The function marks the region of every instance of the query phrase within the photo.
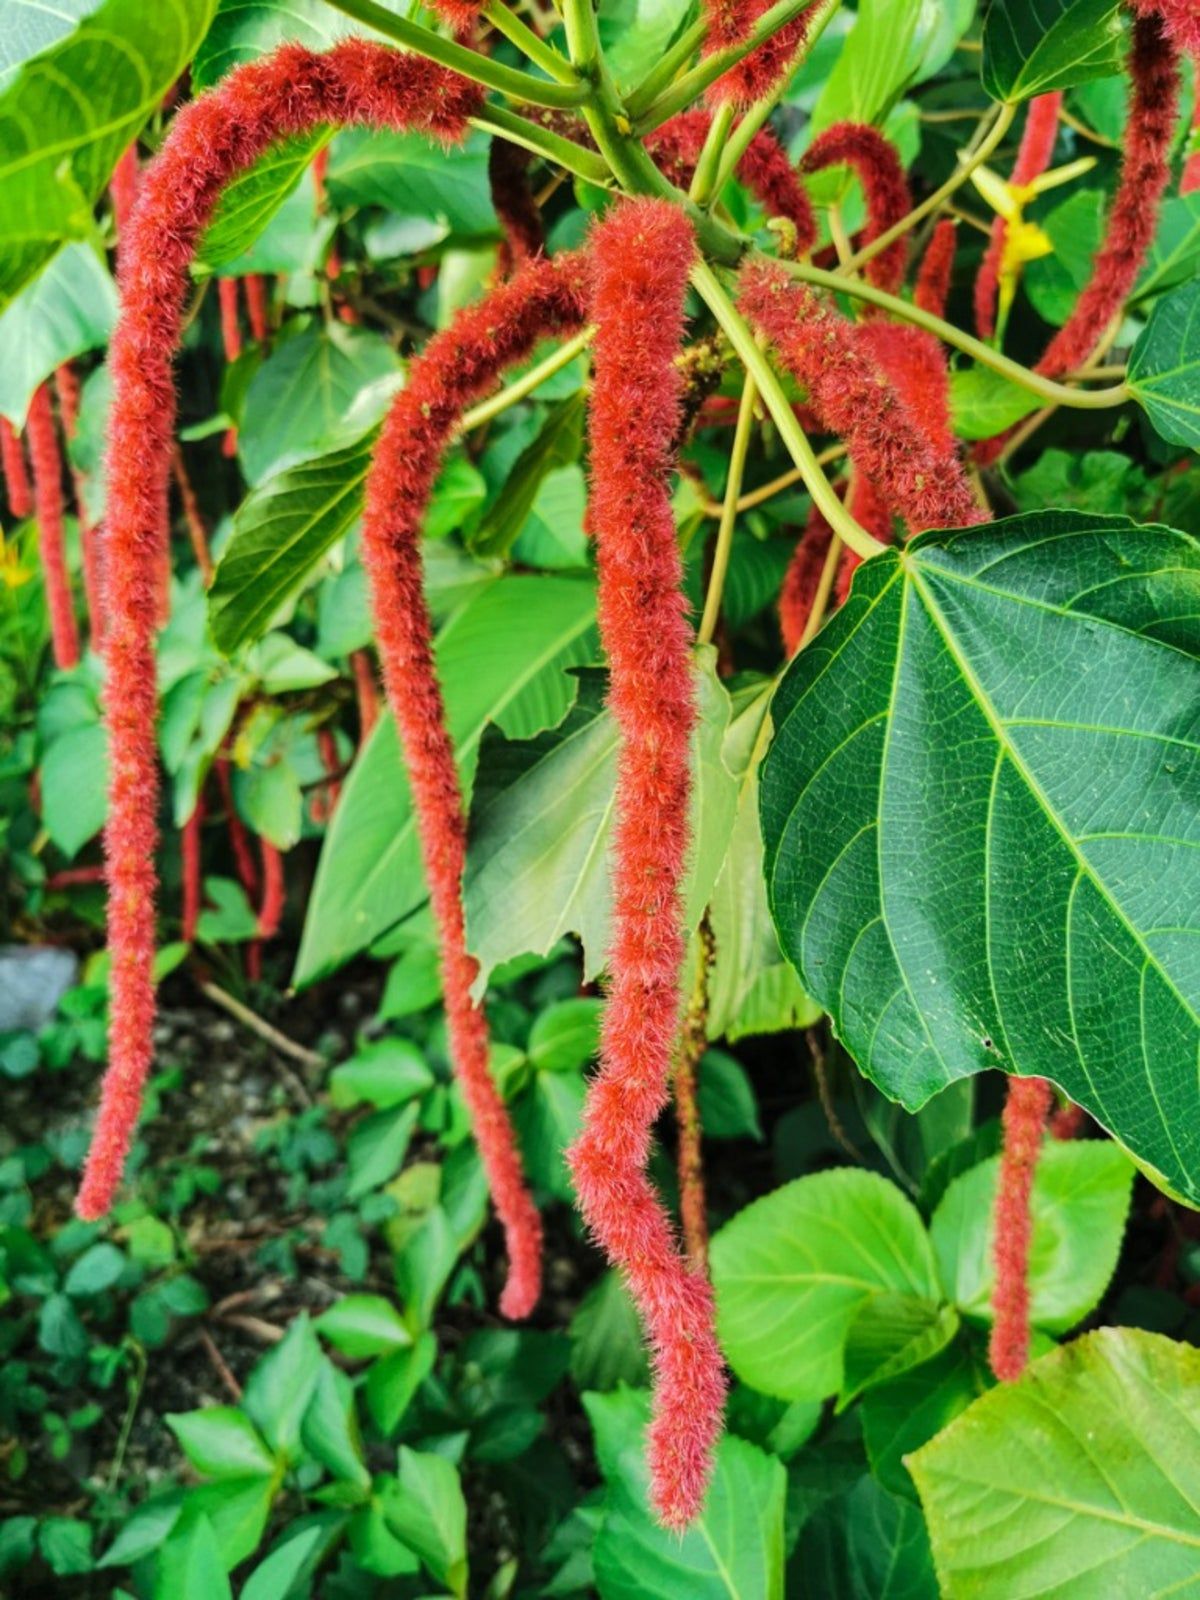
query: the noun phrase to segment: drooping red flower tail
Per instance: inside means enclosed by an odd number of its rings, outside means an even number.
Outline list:
[[[354,676],[360,728],[360,747],[367,742],[379,718],[379,697],[374,668],[369,654],[364,648],[351,653],[350,661]]]
[[[195,806],[181,833],[181,855],[182,899],[181,930],[184,941],[190,943],[195,941],[202,903],[202,865],[201,854],[202,826],[205,814],[203,795],[198,795]]]
[[[771,216],[784,217],[796,228],[796,254],[810,251],[818,235],[811,201],[795,167],[773,132],[763,127],[754,136],[738,164],[735,175]],[[645,145],[662,171],[682,189],[689,186],[711,122],[711,113],[698,107],[675,116],[649,135]]]
[[[102,648],[104,636],[104,615],[97,532],[87,511],[85,478],[70,461],[69,447],[77,431],[80,400],[79,380],[72,363],[66,362],[55,371],[55,388],[63,433],[68,449],[68,458],[79,528],[84,586],[92,643],[98,649]]]
[[[68,670],[79,662],[80,642],[66,560],[64,524],[63,467],[49,384],[43,383],[33,394],[26,425],[32,469],[40,555],[51,634],[52,653],[57,667]]]
[[[154,729],[156,708],[154,641],[161,560],[168,541],[168,489],[175,411],[172,365],[190,285],[189,265],[224,188],[278,141],[325,123],[354,123],[427,132],[444,139],[462,136],[466,117],[479,103],[479,90],[437,64],[363,40],[350,38],[323,55],[292,45],[232,71],[216,88],[179,112],[157,158],[145,174],[120,260],[121,312],[108,357],[114,392],[109,428],[108,493],[103,552],[109,620],[105,701],[110,753],[109,806],[106,842],[109,881],[110,1047],[100,1111],[76,1209],[85,1219],[102,1216],[111,1203],[134,1132],[152,1052],[158,778]]]
[[[282,921],[286,892],[282,852],[266,838],[260,840],[263,870],[263,893],[258,915],[257,932],[259,940],[268,940],[277,936]]]
[[[817,506],[812,505],[783,580],[779,601],[779,616],[781,636],[785,655],[790,659],[803,643],[807,632],[833,537],[833,530]]]
[[[243,280],[249,321],[253,338],[259,343],[264,345],[269,341],[270,327],[266,281],[262,274],[248,274]]]
[[[1092,264],[1091,277],[1066,322],[1051,341],[1035,370],[1055,378],[1081,365],[1090,356],[1114,317],[1120,312],[1140,272],[1157,228],[1161,200],[1170,177],[1169,154],[1176,118],[1180,78],[1177,52],[1156,15],[1135,19],[1129,66],[1133,89],[1125,133],[1120,178],[1108,214],[1104,241]]]
[[[864,350],[857,329],[804,285],[793,284],[780,266],[756,262],[742,270],[739,303],[753,325],[775,347],[783,364],[808,389],[809,401],[827,430],[845,440],[851,461],[914,532],[933,527],[965,527],[985,519],[956,451],[935,448],[877,361]]]
[[[543,251],[545,242],[541,215],[531,190],[528,173],[531,157],[530,152],[499,137],[494,137],[489,150],[488,171],[492,203],[503,232],[497,265],[500,277],[508,277],[515,268]]]
[[[237,278],[221,277],[217,282],[223,351],[226,364],[231,365],[238,360],[242,352],[242,340],[239,316],[239,291]],[[237,445],[237,429],[231,426],[226,432],[223,442],[223,451],[226,457],[235,456]]]
[[[1011,176],[1011,183],[1019,187],[1029,184],[1047,169],[1053,156],[1063,96],[1061,91],[1052,91],[1030,100],[1025,125]],[[973,301],[976,329],[982,339],[992,339],[996,329],[997,292],[1000,272],[1007,236],[1007,225],[1003,217],[997,216],[993,221],[989,240],[975,280]]]
[[[433,659],[431,622],[423,591],[419,534],[443,455],[466,406],[488,391],[507,368],[526,358],[541,338],[577,330],[584,318],[582,266],[575,256],[538,257],[479,303],[462,309],[448,328],[434,337],[410,366],[407,385],[396,398],[384,425],[366,485],[362,545],[387,696],[398,727],[409,773],[439,944],[444,997],[453,1063],[468,1108],[496,1210],[505,1229],[510,1269],[500,1308],[511,1317],[527,1316],[539,1297],[541,1276],[541,1222],[528,1190],[508,1113],[489,1071],[487,1017],[470,996],[478,965],[466,948],[461,886],[465,861],[466,823],[458,776]]]
[[[31,515],[33,510],[33,497],[21,437],[6,418],[0,417],[0,455],[10,510],[15,519],[21,520]]]
[[[250,835],[235,806],[232,785],[230,763],[228,757],[218,756],[214,762],[214,769],[226,814],[228,831],[239,881],[249,902],[253,903],[258,893],[258,871],[250,844]]]
[[[340,797],[341,783],[338,776],[340,768],[336,737],[332,728],[327,725],[317,729],[316,739],[322,767],[330,780],[314,793],[311,809],[314,822],[326,823],[331,817]]]
[[[941,218],[935,227],[920,264],[913,289],[914,305],[932,315],[942,317],[945,312],[950,290],[957,244],[957,224],[954,218]]]
[[[137,200],[140,177],[137,143],[136,139],[125,151],[117,163],[110,180],[109,189],[117,231],[118,243],[122,242]]]
[[[691,648],[670,490],[681,404],[681,377],[676,364],[684,330],[684,299],[695,245],[683,212],[661,200],[620,203],[593,232],[591,316],[597,326],[589,416],[591,479],[589,522],[598,550],[600,631],[611,672],[609,703],[619,731],[610,978],[598,1073],[590,1083],[580,1136],[567,1155],[583,1217],[606,1253],[626,1277],[651,1347],[655,1402],[648,1443],[652,1501],[663,1525],[684,1528],[702,1508],[721,1420],[725,1385],[709,1283],[686,1265],[666,1211],[646,1172],[654,1122],[666,1101],[681,1016],[681,967],[685,947],[681,887],[689,841],[690,735],[695,717]]]
[[[1003,1117],[1003,1144],[993,1212],[993,1252],[995,1282],[989,1356],[993,1373],[1002,1382],[1013,1382],[1022,1375],[1028,1360],[1030,1337],[1030,1303],[1028,1271],[1032,1229],[1031,1201],[1033,1184],[1044,1131],[1054,1094],[1046,1079],[1012,1077],[1009,1082]]]
[[[1200,11],[1193,0],[1131,0],[1134,9],[1140,16],[1148,19],[1156,17],[1160,19],[1167,35],[1180,51],[1195,56],[1200,55]]]
[[[892,143],[874,127],[866,123],[840,122],[819,133],[802,158],[800,170],[810,174],[833,166],[848,165],[856,174],[864,192],[868,219],[860,237],[862,246],[870,245],[908,213],[912,206],[910,190],[898,154]],[[895,294],[904,281],[909,240],[903,234],[870,260],[864,270],[868,282]]]
[[[806,40],[813,10],[810,6],[718,78],[708,91],[707,98],[712,105],[727,103],[746,108],[771,92],[791,69]],[[706,0],[703,8],[707,29],[703,51],[705,55],[741,42],[770,7],[774,0]]]

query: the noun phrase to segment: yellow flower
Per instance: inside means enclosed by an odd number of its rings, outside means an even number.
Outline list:
[[[1048,170],[1027,184],[1018,185],[1002,178],[986,166],[980,166],[971,174],[975,187],[990,207],[1006,224],[1004,244],[998,271],[998,296],[997,327],[1003,330],[1025,263],[1054,252],[1053,242],[1043,228],[1035,222],[1025,221],[1024,209],[1037,195],[1069,182],[1089,171],[1095,164],[1094,158],[1084,157],[1061,167]]]

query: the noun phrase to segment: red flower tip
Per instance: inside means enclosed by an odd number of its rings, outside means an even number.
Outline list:
[[[111,960],[110,1051],[98,1118],[78,1203],[80,1214],[94,1219],[109,1207],[132,1139],[152,1052],[158,776],[154,730],[156,707],[154,649],[162,559],[168,544],[168,490],[175,414],[172,366],[190,283],[189,262],[227,184],[279,141],[328,123],[423,131],[443,141],[461,136],[482,95],[477,86],[428,60],[354,37],[322,55],[293,44],[234,70],[218,86],[180,111],[157,157],[145,173],[118,263],[123,304],[108,359],[114,387],[108,447],[108,502],[103,549],[109,618],[105,703],[110,745],[109,811],[106,838],[109,890],[108,940]]]
[[[257,931],[260,940],[275,938],[282,920],[286,894],[282,853],[268,839],[262,838],[261,845],[263,872],[263,894],[258,916]]]
[[[121,156],[110,179],[109,189],[119,242],[122,240],[130,221],[138,195],[140,177],[137,144],[135,140]]]
[[[269,338],[269,317],[267,291],[265,280],[261,274],[249,274],[243,280],[246,297],[248,315],[253,338],[261,344],[266,344]]]
[[[869,245],[902,219],[911,208],[911,193],[897,151],[890,141],[868,123],[840,122],[821,131],[802,157],[801,170],[810,174],[838,164],[851,167],[862,185],[869,218],[860,238],[863,245]],[[869,282],[889,292],[896,292],[903,282],[907,260],[908,240],[902,235],[868,262],[864,271]]]
[[[949,295],[957,245],[957,224],[954,218],[942,218],[936,225],[919,267],[912,296],[916,306],[930,314],[940,317],[944,316]]]
[[[63,467],[49,386],[43,382],[33,396],[26,424],[32,465],[39,546],[55,665],[68,670],[79,662],[80,644],[66,560],[64,523]]]
[[[501,224],[503,235],[498,262],[498,272],[501,277],[508,277],[515,267],[544,251],[545,242],[541,216],[530,187],[528,172],[531,156],[528,151],[499,137],[494,137],[489,150],[488,171],[493,208]]]
[[[771,92],[790,71],[805,42],[813,9],[811,5],[726,72],[709,88],[707,98],[712,105],[730,103],[740,107],[748,107]],[[703,51],[706,55],[742,41],[771,6],[774,0],[705,0],[704,9],[707,32]]]
[[[664,1526],[684,1528],[701,1509],[721,1422],[725,1385],[709,1283],[687,1267],[665,1208],[646,1175],[654,1121],[666,1102],[679,1028],[684,934],[681,888],[689,840],[690,736],[694,720],[691,644],[669,488],[680,418],[681,376],[675,364],[685,327],[684,301],[695,248],[690,225],[679,208],[655,199],[620,202],[592,232],[591,318],[596,324],[589,420],[591,491],[588,519],[598,547],[600,632],[610,667],[609,701],[619,732],[610,980],[602,1033],[600,1068],[589,1087],[581,1133],[567,1156],[584,1218],[608,1258],[622,1269],[647,1334],[654,1376],[654,1412],[648,1446],[653,1504]]]
[[[1200,11],[1195,0],[1131,0],[1134,10],[1143,18],[1151,19],[1156,17],[1160,20],[1167,35],[1180,51],[1195,56],[1200,56]]]
[[[10,509],[14,518],[21,520],[31,515],[33,510],[33,497],[21,439],[7,418],[0,417],[0,456]]]
[[[1010,1077],[1003,1119],[1003,1146],[993,1212],[995,1285],[993,1297],[994,1320],[988,1353],[994,1375],[1002,1382],[1013,1382],[1021,1376],[1028,1362],[1030,1338],[1028,1270],[1032,1231],[1031,1196],[1043,1133],[1053,1097],[1051,1087],[1044,1079]]]

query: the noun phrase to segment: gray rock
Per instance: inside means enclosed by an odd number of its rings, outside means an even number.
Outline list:
[[[48,946],[0,946],[0,1031],[38,1030],[53,1018],[61,998],[77,980],[79,965],[76,955],[71,950]]]

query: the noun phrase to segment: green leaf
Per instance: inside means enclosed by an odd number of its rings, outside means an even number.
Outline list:
[[[599,1045],[599,1033],[603,1002],[589,998],[576,998],[557,1002],[538,1014],[531,1030],[527,1050],[530,1062],[540,1072],[569,1072],[583,1067],[596,1055]]]
[[[416,1552],[430,1572],[460,1598],[467,1594],[468,1568],[466,1541],[466,1507],[456,1466],[442,1456],[417,1452],[404,1445],[400,1446],[398,1483],[383,1503],[388,1527],[400,1541]]]
[[[17,430],[23,427],[34,392],[64,363],[83,352],[105,345],[115,322],[117,302],[115,285],[101,258],[89,244],[70,244],[61,250],[42,274],[11,303],[0,318],[0,412]]]
[[[1049,1332],[1062,1334],[1077,1324],[1099,1303],[1116,1267],[1129,1206],[1134,1169],[1120,1147],[1096,1140],[1047,1143],[1039,1156],[1031,1203],[1033,1230],[1028,1276],[1032,1323]],[[993,1253],[993,1205],[999,1166],[999,1156],[970,1169],[951,1183],[932,1218],[931,1235],[943,1280],[958,1307],[973,1316],[990,1320],[994,1278]]]
[[[168,1414],[165,1419],[192,1465],[203,1475],[217,1479],[272,1476],[276,1466],[274,1457],[249,1418],[240,1410],[230,1407],[213,1407],[182,1414]]]
[[[315,187],[310,181],[301,194],[300,187],[316,155],[329,142],[330,130],[322,128],[280,142],[245,172],[236,177],[222,193],[214,218],[203,234],[191,270],[197,278],[224,269],[232,276],[235,269],[281,272],[295,269],[298,260],[315,264],[315,256],[327,244],[327,232],[319,222]],[[294,213],[297,234],[307,235],[285,256],[275,255],[268,262],[257,251],[252,262],[244,260],[248,252],[255,252],[264,232],[285,208],[289,221]]]
[[[1014,103],[1053,90],[1066,88],[1118,73],[1123,65],[1123,32],[1120,6],[1112,0],[993,0],[984,25],[982,71],[984,89],[995,99]]]
[[[698,1077],[698,1100],[701,1124],[705,1138],[728,1139],[749,1138],[761,1141],[763,1137],[756,1096],[748,1074],[738,1061],[720,1050],[708,1050],[701,1059]]]
[[[322,1358],[320,1347],[306,1315],[301,1313],[290,1325],[284,1339],[256,1365],[245,1387],[242,1405],[275,1453],[289,1460],[295,1459],[299,1445],[301,1422],[315,1387]]]
[[[1031,303],[1040,316],[1054,325],[1064,324],[1074,308],[1080,292],[1092,276],[1092,262],[1104,236],[1108,199],[1104,191],[1096,188],[1077,189],[1039,220],[1053,247],[1051,252],[1033,259],[1025,266],[1022,282]]]
[[[253,1571],[241,1591],[240,1600],[287,1600],[296,1593],[296,1585],[301,1576],[311,1571],[322,1546],[328,1538],[329,1530],[324,1524],[307,1527],[284,1542]]]
[[[107,0],[66,37],[30,61],[0,95],[0,232],[6,246],[0,262],[0,311],[67,240],[88,237],[94,228],[92,209],[119,158],[188,65],[213,16],[215,0],[173,0],[156,8],[153,27],[146,27],[144,0]]]
[[[238,438],[239,454],[247,480],[254,486],[295,463],[334,451],[365,431],[355,424],[351,411],[363,388],[377,380],[394,378],[400,369],[397,357],[382,335],[335,321],[321,330],[307,329],[286,340],[256,370],[248,388]],[[310,497],[331,492],[329,466],[321,474],[301,480]],[[335,460],[333,471],[346,472],[344,448]],[[272,500],[265,502],[275,515]]]
[[[141,1504],[124,1523],[113,1542],[97,1564],[98,1569],[131,1565],[161,1548],[181,1514],[184,1492],[178,1489],[157,1495]],[[4,1567],[0,1561],[0,1573]]]
[[[316,1386],[303,1419],[301,1436],[304,1449],[341,1482],[354,1485],[366,1493],[370,1486],[370,1475],[366,1467],[354,1400],[354,1385],[324,1357],[320,1365]]]
[[[912,1502],[893,1496],[870,1476],[863,1476],[852,1489],[827,1498],[803,1525],[800,1545],[788,1573],[797,1584],[789,1600],[926,1600],[939,1600],[928,1535],[922,1517]]]
[[[344,1355],[354,1360],[368,1359],[411,1347],[413,1343],[412,1335],[396,1307],[384,1296],[369,1294],[351,1294],[343,1297],[318,1318],[315,1325],[322,1336]]]
[[[196,88],[208,88],[237,66],[256,59],[285,42],[298,42],[314,50],[324,50],[340,39],[353,34],[377,38],[382,36],[338,13],[321,0],[220,0],[216,17],[196,55],[191,73]],[[384,8],[402,12],[404,7],[382,0]]]
[[[343,1109],[365,1102],[380,1110],[388,1110],[418,1096],[433,1086],[435,1079],[420,1050],[409,1040],[389,1037],[368,1044],[349,1060],[335,1068],[330,1077],[330,1099],[334,1108]]]
[[[487,174],[488,138],[475,133],[449,156],[422,135],[354,128],[341,132],[332,146],[327,179],[331,200],[338,206],[380,206],[395,217],[420,219],[436,224],[436,236],[427,236],[421,247],[453,235],[458,237],[491,236],[498,231]]]
[[[584,1403],[595,1435],[597,1454],[606,1485],[603,1521],[594,1546],[596,1585],[605,1600],[645,1600],[649,1596],[685,1596],[693,1600],[783,1600],[785,1470],[780,1462],[745,1441],[727,1434],[717,1447],[715,1471],[703,1511],[682,1535],[662,1529],[650,1512],[644,1442],[649,1408],[645,1393],[620,1389],[609,1394],[585,1394]]]
[[[1195,1465],[1200,1456],[1200,1351],[1133,1329],[1100,1329],[1036,1361],[1019,1382],[992,1389],[908,1460],[927,1518],[942,1594],[979,1600],[1010,1600],[1015,1593],[1119,1596],[1183,1595],[1195,1587],[1200,1539],[1200,1492]]]
[[[51,743],[41,762],[42,820],[51,839],[66,856],[72,857],[101,830],[107,811],[107,733],[98,721],[70,729]]]
[[[903,1294],[872,1295],[856,1316],[847,1333],[844,1358],[845,1370],[837,1409],[843,1409],[864,1392],[932,1359],[952,1340],[959,1327],[958,1313],[952,1306],[938,1306],[925,1299]]]
[[[504,557],[508,555],[533,510],[543,484],[551,473],[576,462],[580,453],[586,401],[581,391],[557,404],[550,412],[536,437],[522,452],[506,478],[498,496],[468,540],[469,548],[479,557]]]
[[[711,1265],[722,1348],[736,1375],[763,1393],[785,1399],[820,1399],[839,1391],[844,1381],[844,1349],[852,1324],[873,1296],[902,1294],[937,1306],[943,1298],[932,1249],[917,1210],[895,1185],[874,1174],[844,1167],[795,1180],[743,1209],[712,1240]]]
[[[1196,918],[1200,913],[1200,764],[1194,730],[1200,683],[1196,654],[1200,556],[1196,540],[1172,530],[1068,512],[1042,512],[959,533],[925,535],[860,567],[849,601],[786,672],[772,710],[778,732],[763,767],[762,812],[769,895],[782,944],[864,1073],[912,1110],[949,1082],[991,1066],[1047,1076],[1088,1109],[1164,1181],[1200,1199],[1200,1120],[1196,1116],[1195,1058],[1200,991]]]
[[[881,124],[907,87],[920,73],[943,14],[952,8],[925,6],[918,0],[861,0],[853,28],[832,69],[813,112],[813,133],[841,120],[850,120]]]
[[[0,89],[7,87],[25,61],[46,50],[71,33],[80,21],[98,8],[103,0],[56,0],[52,7],[46,5],[45,0],[4,0],[2,11],[3,30],[0,34]]]
[[[463,788],[469,792],[481,735],[488,721],[498,722],[513,737],[527,737],[560,719],[570,701],[571,683],[562,669],[589,657],[594,647],[594,589],[591,583],[567,577],[504,577],[474,595],[441,631],[436,644],[437,665]],[[336,968],[417,907],[426,896],[409,789],[392,718],[384,716],[352,770],[325,839],[297,963],[296,982],[304,985]]]
[[[64,1293],[74,1297],[91,1297],[111,1288],[119,1279],[127,1263],[123,1252],[111,1243],[101,1242],[90,1247],[73,1264],[63,1284]]]
[[[1142,406],[1156,432],[1165,440],[1197,449],[1200,443],[1200,281],[1194,281],[1158,300],[1129,357],[1126,382],[1134,399]]]
[[[65,1294],[53,1293],[43,1301],[38,1314],[38,1343],[41,1349],[51,1355],[72,1359],[85,1355],[89,1347],[88,1334],[71,1301]]]
[[[368,1408],[377,1427],[386,1437],[394,1433],[415,1393],[432,1369],[437,1355],[437,1340],[431,1333],[421,1333],[410,1349],[402,1350],[373,1362],[366,1375],[365,1390]]]
[[[1038,397],[984,366],[975,364],[953,370],[950,375],[950,402],[954,432],[961,438],[971,440],[986,439],[1005,431],[1043,404]]]
[[[574,1199],[574,1188],[565,1160],[565,1151],[580,1131],[586,1086],[581,1075],[564,1072],[538,1072],[514,1104],[513,1114],[530,1178],[536,1186],[569,1203]]]
[[[985,1353],[960,1335],[936,1357],[865,1393],[859,1408],[872,1473],[888,1491],[916,1499],[916,1490],[903,1458],[929,1441],[993,1384]]]
[[[622,92],[634,88],[672,40],[689,12],[689,0],[610,0],[597,19],[601,44],[607,65]]]
[[[610,1269],[586,1293],[571,1321],[569,1331],[571,1342],[570,1372],[578,1388],[606,1391],[623,1384],[638,1386],[647,1384],[649,1371],[646,1351],[636,1310],[619,1273]]]
[[[93,1529],[87,1522],[68,1517],[48,1517],[40,1524],[38,1538],[40,1551],[47,1564],[57,1576],[66,1576],[87,1573],[93,1569],[92,1545]]]
[[[547,955],[567,932],[578,933],[583,944],[585,981],[600,971],[607,954],[611,908],[611,853],[618,732],[604,704],[604,674],[580,671],[577,702],[559,725],[531,740],[505,742],[495,730],[485,736],[474,805],[464,887],[469,943],[481,966],[480,982],[502,963],[520,954]],[[722,758],[731,702],[715,671],[715,650],[705,646],[698,652],[696,677],[699,718],[694,743],[693,837],[687,894],[688,925],[698,924],[727,850],[737,799],[737,784]]]
[[[406,1154],[419,1114],[419,1106],[411,1102],[371,1115],[355,1127],[347,1142],[347,1162],[349,1173],[347,1200],[355,1201],[391,1180],[400,1168]]]
[[[158,1563],[154,1600],[234,1600],[227,1573],[227,1569],[213,1524],[206,1515],[185,1514],[163,1546]]]

